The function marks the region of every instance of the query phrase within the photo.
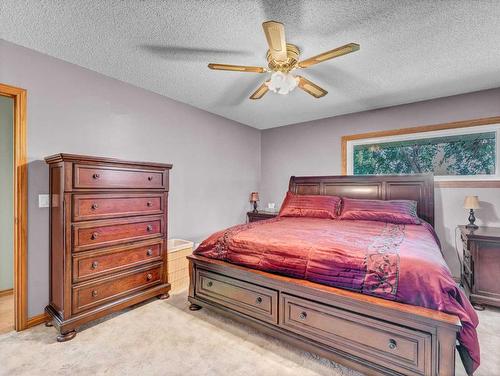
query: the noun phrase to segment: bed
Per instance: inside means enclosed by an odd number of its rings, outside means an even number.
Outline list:
[[[455,348],[458,334],[462,359],[470,374],[477,367],[479,360],[476,331],[477,316],[454,282],[440,253],[438,242],[434,235],[434,191],[432,175],[413,175],[409,176],[345,176],[291,177],[288,191],[301,195],[322,195],[385,200],[413,200],[417,202],[417,214],[424,222],[420,225],[398,225],[369,221],[344,221],[313,218],[288,218],[284,217],[233,227],[211,235],[189,258],[190,266],[189,300],[192,310],[208,307],[258,328],[263,331],[367,374],[450,375],[455,374]]]

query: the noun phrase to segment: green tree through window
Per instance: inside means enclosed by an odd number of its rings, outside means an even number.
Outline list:
[[[447,136],[410,140],[357,145],[353,146],[353,171],[354,175],[405,174],[433,172],[435,176],[454,175],[494,175],[496,168],[496,132],[485,132],[463,135]]]

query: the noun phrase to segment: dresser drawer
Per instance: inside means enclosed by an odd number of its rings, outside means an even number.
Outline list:
[[[108,274],[152,262],[163,261],[163,240],[158,240],[135,243],[132,245],[107,248],[95,251],[80,252],[73,255],[73,282],[79,282]]]
[[[414,372],[420,374],[430,374],[431,356],[431,334],[368,318],[364,316],[282,293],[281,297],[282,311],[280,326],[292,331],[369,361],[394,369],[398,369],[402,373]]]
[[[163,236],[164,232],[163,216],[157,216],[155,217],[135,217],[127,219],[107,220],[87,222],[80,222],[72,224],[73,232],[73,239],[74,251],[80,251],[134,241],[141,240]]]
[[[161,264],[157,264],[152,266],[135,270],[104,278],[94,282],[81,284],[73,287],[72,310],[74,314],[119,298],[123,296],[161,283],[163,270]]]
[[[161,214],[164,210],[164,194],[100,194],[90,195],[78,194],[73,196],[73,220],[77,221],[118,217],[123,217],[141,215],[146,215]]]
[[[88,165],[74,164],[74,171],[73,184],[74,188],[101,189],[165,189],[167,179],[165,170],[152,170],[105,166]]]
[[[236,311],[267,322],[277,323],[277,301],[278,295],[277,291],[247,283],[242,281],[202,270],[197,270],[196,275],[196,285],[195,294],[198,298],[221,304]]]

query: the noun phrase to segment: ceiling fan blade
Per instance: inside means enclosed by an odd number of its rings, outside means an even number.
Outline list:
[[[267,21],[262,24],[272,57],[278,61],[283,61],[287,60],[287,51],[285,33],[284,25],[282,23],[274,21]]]
[[[355,43],[350,43],[345,45],[304,60],[298,63],[299,67],[304,68],[314,65],[330,59],[338,57],[349,53],[354,52],[360,49],[360,45]]]
[[[298,87],[299,87],[303,90],[316,98],[320,98],[326,95],[328,92],[312,82],[301,76],[295,76],[300,79],[299,80]]]
[[[266,81],[249,97],[250,99],[255,100],[262,98],[269,90],[268,86],[265,84],[270,81]]]
[[[266,69],[262,67],[250,66],[241,66],[237,65],[219,64],[211,63],[207,65],[210,69],[217,70],[226,70],[230,71],[247,72],[258,73],[262,73],[266,72]]]

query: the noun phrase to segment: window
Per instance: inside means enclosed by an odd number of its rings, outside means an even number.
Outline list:
[[[348,136],[345,147],[347,155],[347,174],[361,175],[434,173],[436,180],[500,180],[500,124],[487,125],[419,132],[415,133],[399,134],[377,137],[365,138]]]

